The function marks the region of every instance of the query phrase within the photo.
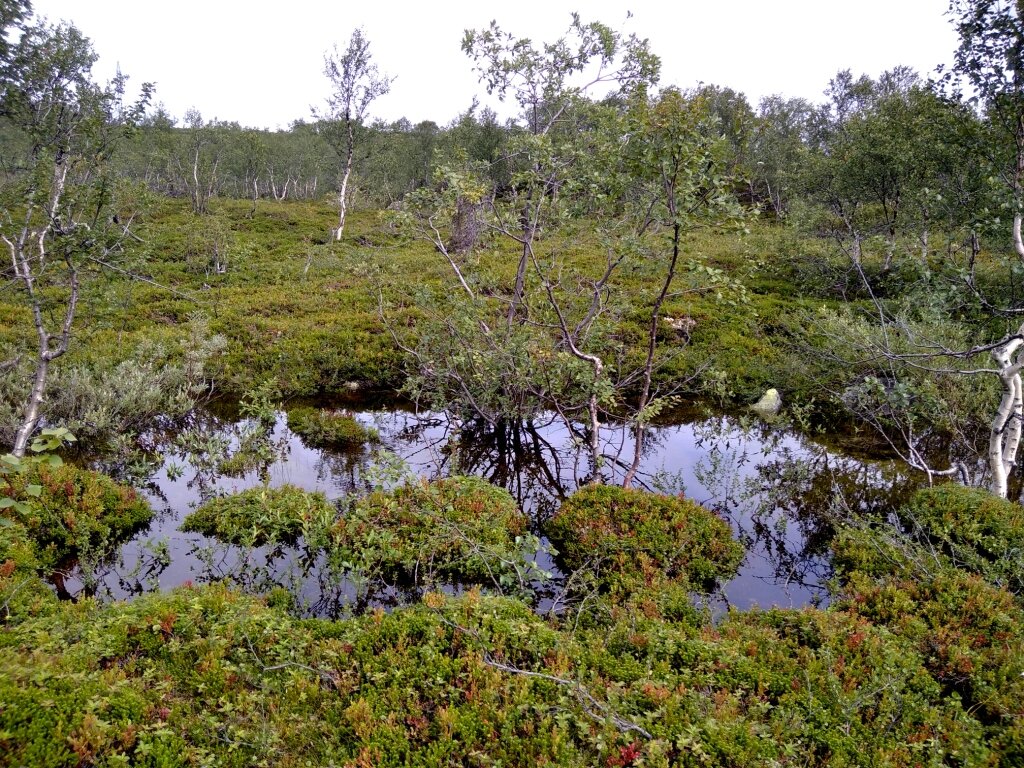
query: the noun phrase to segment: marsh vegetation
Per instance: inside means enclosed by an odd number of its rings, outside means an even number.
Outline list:
[[[1024,759],[1024,524],[1016,459],[1022,432],[1021,216],[1024,164],[1024,37],[1019,4],[954,0],[950,11],[961,41],[952,70],[930,81],[899,66],[875,79],[837,73],[820,104],[774,96],[754,106],[728,87],[659,87],[658,61],[645,42],[575,16],[563,40],[541,47],[494,26],[467,32],[463,46],[486,91],[507,101],[517,116],[505,122],[475,106],[449,125],[372,122],[371,103],[389,88],[362,30],[326,58],[330,107],[285,131],[267,132],[152,108],[150,87],[129,105],[124,82],[94,83],[90,43],[73,26],[40,21],[20,1],[0,7],[0,238],[9,252],[0,304],[0,486],[0,763],[15,765],[1020,765]]]

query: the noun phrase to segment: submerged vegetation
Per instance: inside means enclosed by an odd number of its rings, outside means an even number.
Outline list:
[[[275,133],[148,110],[152,87],[126,104],[123,79],[96,84],[90,43],[71,25],[37,20],[24,0],[0,8],[0,239],[10,256],[0,297],[0,441],[12,448],[0,461],[0,765],[111,765],[1012,766],[1024,764],[1024,508],[1010,498],[1024,422],[1020,265],[1024,177],[1024,27],[1020,4],[951,0],[960,44],[952,70],[933,83],[900,66],[874,79],[838,72],[822,105],[771,96],[755,108],[728,87],[658,88],[659,61],[644,41],[574,15],[565,39],[542,47],[492,26],[467,32],[463,45],[488,93],[516,103],[508,123],[475,107],[448,126],[368,123],[370,103],[387,91],[362,30],[325,62],[333,91],[326,114]],[[638,470],[657,445],[654,426],[683,404],[712,404],[743,413],[768,391],[784,405],[765,445],[773,460],[751,471],[746,453],[699,468],[723,486],[714,513],[680,492],[681,479]],[[715,595],[748,557],[749,530],[784,544],[790,519],[809,529],[827,573],[813,606],[715,612]],[[91,596],[94,570],[117,558],[119,543],[151,523],[188,532],[194,556],[226,582],[158,591],[161,570],[139,553],[120,602]],[[900,458],[925,486],[904,503],[863,474],[845,491],[835,466],[797,467],[779,423]],[[438,477],[414,478],[379,446],[383,438],[348,409],[356,392],[400,396],[420,410]],[[307,610],[309,585],[275,583],[271,564],[285,555],[316,571],[319,596],[345,593],[335,619]],[[271,471],[288,451],[310,451],[316,477],[344,476],[337,499],[306,490]],[[178,482],[200,499],[183,521],[150,506]],[[575,451],[569,468],[537,424],[547,418]],[[792,516],[733,513],[773,479],[760,502]],[[215,399],[241,419],[227,431],[201,405]],[[553,508],[529,505],[529,483],[543,484]],[[146,544],[155,564],[172,559],[165,540]],[[90,467],[148,488],[149,496]]]

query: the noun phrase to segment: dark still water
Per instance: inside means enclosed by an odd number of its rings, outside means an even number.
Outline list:
[[[465,428],[442,415],[381,410],[355,412],[359,421],[378,430],[379,444],[349,453],[312,449],[288,429],[285,414],[278,413],[262,468],[234,476],[219,475],[225,456],[229,457],[255,423],[202,414],[187,434],[163,450],[164,463],[151,478],[148,495],[157,514],[150,527],[98,562],[80,563],[55,579],[65,597],[90,592],[101,598],[116,599],[183,584],[225,580],[255,594],[285,588],[301,614],[335,616],[349,614],[368,589],[300,546],[242,548],[178,530],[182,520],[206,498],[263,484],[278,486],[287,483],[326,494],[330,500],[365,492],[371,485],[394,484],[402,476],[433,478],[455,473],[479,475],[508,490],[532,520],[536,533],[566,495],[594,475],[585,445],[556,417],[485,433]],[[715,608],[796,607],[826,599],[830,570],[828,544],[835,520],[850,514],[884,510],[917,482],[899,464],[854,458],[790,431],[749,418],[704,415],[649,429],[635,485],[667,493],[682,493],[728,519],[748,552],[738,575],[709,600]],[[620,482],[632,460],[632,434],[621,426],[606,425],[602,432],[604,460],[600,473],[606,482]],[[373,604],[394,605],[415,597],[396,585],[375,585]],[[540,567],[558,573],[550,557],[541,552]]]

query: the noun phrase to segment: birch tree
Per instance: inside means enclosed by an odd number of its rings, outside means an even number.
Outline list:
[[[951,0],[949,7],[960,41],[954,56],[954,65],[945,77],[946,84],[952,84],[957,92],[966,84],[972,93],[970,100],[986,114],[994,127],[1001,132],[1009,151],[996,154],[997,171],[1009,191],[1012,210],[1012,240],[1017,256],[1024,260],[1024,240],[1021,233],[1024,204],[1024,0]]]
[[[635,373],[640,389],[633,414],[634,442],[633,458],[622,482],[628,488],[635,479],[643,452],[647,427],[670,400],[654,388],[654,377],[657,367],[657,339],[666,301],[679,299],[686,294],[713,290],[719,293],[734,290],[722,273],[707,269],[702,260],[682,254],[685,239],[699,228],[719,226],[740,218],[742,211],[730,189],[733,181],[727,152],[722,151],[726,141],[718,136],[720,123],[711,111],[710,97],[714,95],[705,89],[689,97],[676,89],[666,89],[656,99],[639,101],[629,115],[630,144],[625,152],[628,170],[639,190],[633,197],[633,222],[637,246],[645,263],[654,264],[656,292],[648,308],[646,349],[642,367]],[[677,285],[681,271],[691,278],[684,288]]]
[[[90,71],[96,57],[87,38],[70,24],[52,26],[40,21],[24,28],[2,71],[0,106],[5,123],[18,139],[19,152],[4,165],[12,169],[1,186],[0,238],[8,253],[11,279],[22,293],[34,331],[35,346],[32,383],[14,441],[13,455],[22,457],[39,423],[51,363],[68,351],[80,296],[83,273],[89,265],[106,266],[127,234],[132,220],[120,220],[115,209],[115,188],[107,172],[107,164],[118,139],[140,119],[150,96],[150,86],[144,86],[141,98],[129,107],[124,104],[125,77],[119,76],[106,87],[93,82]]]
[[[507,212],[495,218],[495,228],[504,235],[518,242],[521,248],[508,313],[509,321],[523,322],[527,274],[531,263],[537,234],[567,178],[573,175],[580,145],[577,140],[581,126],[574,121],[576,108],[602,89],[624,96],[658,82],[660,60],[650,52],[647,41],[621,34],[598,22],[583,23],[575,13],[568,32],[555,42],[538,45],[526,38],[516,38],[493,23],[485,30],[466,30],[463,45],[488,93],[496,95],[503,101],[511,97],[520,109],[520,131],[509,144],[509,154],[519,160],[512,181],[514,195]]]
[[[370,44],[362,29],[357,28],[352,34],[345,52],[340,52],[336,46],[324,57],[324,73],[330,82],[333,90],[327,101],[327,110],[317,117],[328,122],[328,135],[343,160],[338,190],[339,213],[338,227],[333,232],[336,242],[342,238],[348,208],[349,186],[354,162],[357,128],[362,126],[372,102],[389,92],[393,78],[381,75],[369,52]]]

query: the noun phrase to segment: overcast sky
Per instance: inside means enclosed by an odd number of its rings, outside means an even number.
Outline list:
[[[370,115],[390,121],[404,116],[415,122],[429,118],[443,125],[468,107],[474,95],[484,93],[460,47],[465,28],[483,28],[494,18],[508,32],[540,42],[558,38],[567,28],[576,9],[584,21],[597,20],[650,41],[652,51],[662,58],[662,83],[690,87],[702,82],[728,86],[745,93],[753,105],[764,95],[804,96],[818,103],[831,76],[844,67],[873,77],[899,64],[909,65],[926,75],[951,57],[957,41],[945,13],[949,0],[861,0],[852,3],[823,0],[635,0],[631,2],[532,0],[505,3],[386,0],[261,2],[257,0],[177,0],[170,2],[127,0],[32,0],[37,14],[73,21],[93,42],[100,57],[96,75],[107,79],[117,66],[135,82],[156,82],[156,99],[179,119],[192,106],[205,116],[258,127],[285,128],[295,119],[310,119],[312,106],[322,104],[329,87],[322,74],[323,52],[336,42],[343,50],[353,28],[363,26],[380,70],[396,77],[390,94],[373,104]]]

